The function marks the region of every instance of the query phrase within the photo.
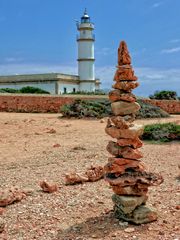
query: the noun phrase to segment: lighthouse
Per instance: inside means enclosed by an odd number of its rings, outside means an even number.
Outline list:
[[[87,13],[86,8],[83,15],[81,18],[81,22],[77,24],[77,29],[79,33],[77,37],[78,51],[78,60],[77,58],[78,64],[78,74],[80,81],[79,91],[90,92],[94,92],[96,88],[95,72],[94,65],[95,61],[94,54],[94,46],[95,38],[93,32],[94,28],[94,24],[91,22],[90,18]]]

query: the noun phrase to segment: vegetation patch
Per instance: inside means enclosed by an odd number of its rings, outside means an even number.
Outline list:
[[[149,99],[165,100],[178,100],[178,97],[176,92],[174,91],[170,91],[165,90],[161,91],[157,91],[152,95],[148,96],[151,98]]]
[[[111,115],[112,115],[111,109],[111,105],[110,100],[106,99],[86,100],[76,99],[73,103],[62,106],[60,110],[64,117],[86,118],[88,117],[93,118],[100,118],[107,117]],[[141,110],[137,113],[137,117],[138,119],[143,118],[156,118],[169,117],[169,114],[164,111],[160,108],[152,105],[148,103],[144,103],[142,100],[138,100],[138,102],[141,106]]]
[[[20,89],[6,88],[2,88],[0,89],[0,93],[25,93],[29,94],[27,93],[36,94],[50,94],[49,92],[39,88],[28,86],[26,87],[24,87]]]
[[[143,102],[143,100],[140,100],[140,99],[136,101],[140,104],[141,108],[137,113],[136,116],[137,119],[148,118],[162,118],[169,117],[170,115],[159,107],[153,105],[148,103]]]
[[[143,136],[142,134],[142,139],[145,140],[149,140],[154,141],[152,140],[163,142],[168,142],[174,140],[180,140],[180,125],[178,125],[175,123],[161,123],[163,124],[158,123],[157,124],[153,124],[147,125],[145,126]]]

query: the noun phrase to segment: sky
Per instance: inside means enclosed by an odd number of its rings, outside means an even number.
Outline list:
[[[175,90],[180,96],[180,0],[0,0],[0,75],[58,72],[73,74],[77,74],[77,47],[76,36],[78,33],[76,27],[76,20],[80,20],[86,6],[90,19],[95,25],[95,67],[96,77],[101,79],[101,89],[110,89],[113,82],[113,78],[117,63],[117,49],[121,40],[126,40],[132,59],[132,64],[134,68],[136,77],[138,76],[140,85],[134,92],[140,96],[148,96],[158,90]]]

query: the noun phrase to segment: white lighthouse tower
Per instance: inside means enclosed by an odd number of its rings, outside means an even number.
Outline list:
[[[90,22],[90,18],[87,13],[86,9],[85,8],[84,14],[81,18],[81,22],[77,24],[77,28],[79,32],[79,35],[77,36],[78,50],[78,73],[80,81],[80,91],[93,92],[94,92],[96,88],[95,83],[96,82],[95,77],[94,64],[95,60],[94,55],[94,42],[95,40],[93,32],[94,28],[94,24]]]

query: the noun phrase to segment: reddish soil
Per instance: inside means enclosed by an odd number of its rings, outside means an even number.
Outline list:
[[[180,209],[176,206],[180,205],[180,183],[176,178],[179,172],[178,165],[180,162],[180,147],[179,143],[175,142],[163,144],[153,144],[145,142],[142,151],[144,155],[143,161],[150,171],[160,172],[164,178],[164,183],[157,187],[150,188],[148,204],[157,209],[159,216],[158,221],[148,224],[137,226],[121,222],[114,218],[112,209],[113,205],[111,199],[112,191],[109,186],[103,179],[93,183],[87,183],[70,186],[64,186],[64,174],[74,170],[83,171],[92,164],[104,165],[107,163],[108,153],[105,149],[110,138],[104,132],[106,121],[96,120],[72,120],[58,119],[59,114],[35,114],[13,113],[0,113],[0,184],[1,188],[8,188],[14,185],[23,188],[32,188],[32,193],[20,202],[7,206],[5,211],[2,216],[6,223],[5,231],[0,234],[0,239],[15,240],[31,240],[35,239],[42,240],[79,240],[102,239],[100,240],[122,239],[148,240],[160,239],[164,240],[169,239],[180,239]],[[43,193],[38,183],[44,180],[51,182],[57,183],[60,188],[58,192],[51,193]],[[168,122],[172,121],[180,122],[180,116],[173,116],[167,119],[145,120],[136,121],[145,124],[153,122]]]

